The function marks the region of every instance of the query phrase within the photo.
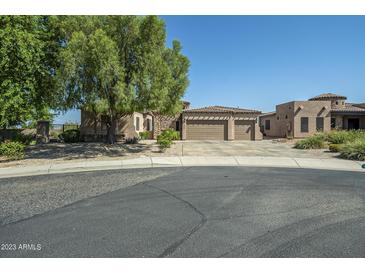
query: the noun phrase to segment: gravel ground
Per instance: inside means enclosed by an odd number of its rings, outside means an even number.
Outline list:
[[[171,168],[163,169],[142,169],[132,170],[102,171],[94,172],[95,176],[90,176],[90,173],[86,172],[75,176],[71,174],[49,175],[45,175],[29,177],[0,179],[0,224],[2,225],[18,221],[57,208],[62,207],[86,198],[97,196],[101,194],[128,187],[139,183],[151,180],[176,172],[179,169]]]

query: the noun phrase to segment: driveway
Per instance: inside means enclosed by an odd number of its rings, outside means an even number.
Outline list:
[[[26,219],[22,219],[0,226],[0,243],[15,244],[15,251],[0,250],[0,257],[365,257],[365,178],[362,173],[293,169],[226,167],[194,167],[178,169],[135,185],[76,202]],[[101,185],[125,181],[125,171],[100,171],[72,175],[72,181],[91,181],[95,185],[98,180]],[[62,182],[62,176],[49,175],[24,178],[13,178],[11,183],[30,188],[40,183],[52,185],[55,181]],[[0,185],[9,183],[9,179],[1,179]],[[25,244],[30,248],[18,249]],[[151,170],[138,170],[147,174]],[[27,199],[26,195],[14,199]],[[28,209],[37,205],[29,203]],[[14,198],[19,189],[15,188]]]
[[[330,153],[326,149],[306,150],[293,149],[294,141],[282,141],[282,142],[275,140],[263,140],[261,141],[177,141],[173,147],[165,153],[169,155],[180,156],[260,156],[279,157],[302,158],[314,158],[323,159],[332,158],[338,154]]]

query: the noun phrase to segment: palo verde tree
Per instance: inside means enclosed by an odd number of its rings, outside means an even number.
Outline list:
[[[27,121],[41,118],[45,116],[49,116],[49,109],[52,99],[51,93],[54,86],[54,72],[57,65],[57,53],[58,49],[57,40],[54,35],[53,27],[47,16],[0,16],[0,127],[5,128],[22,124]]]
[[[139,17],[135,16],[99,16],[86,18],[82,17],[69,19],[65,18],[60,21],[66,31],[62,42],[63,46],[61,53],[61,64],[58,74],[60,99],[64,102],[63,106],[87,109],[107,117],[107,143],[115,143],[115,132],[118,119],[135,111],[152,111],[160,113],[172,112],[177,110],[176,106],[181,104],[181,98],[187,86],[187,80],[176,89],[183,76],[177,68],[179,61],[187,78],[188,59],[182,56],[178,47],[168,50],[165,45],[166,35],[164,22],[156,16]],[[68,24],[72,24],[75,28],[67,28]]]

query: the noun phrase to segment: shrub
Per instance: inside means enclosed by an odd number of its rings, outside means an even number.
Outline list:
[[[20,132],[17,132],[15,136],[14,137],[11,141],[21,143],[25,145],[28,145],[35,139],[33,135],[29,134],[24,134]]]
[[[148,131],[143,131],[145,132],[140,132],[139,135],[141,140],[145,140],[149,138],[150,138],[150,132]]]
[[[170,129],[166,129],[162,131],[161,135],[163,135],[172,140],[179,140],[180,138],[180,134],[179,132],[169,128]]]
[[[0,155],[3,156],[4,156],[9,159],[15,160],[24,158],[24,152],[25,146],[23,143],[14,141],[7,141],[5,142],[0,144]]]
[[[312,136],[311,136],[299,141],[295,144],[294,148],[301,149],[318,149],[326,147],[324,135],[322,134],[316,134]]]
[[[345,130],[340,131],[334,130],[335,131],[331,131],[326,134],[326,141],[333,144],[343,144],[347,142],[351,142],[356,140],[359,139],[365,139],[365,134],[363,131],[359,130],[343,131]]]
[[[330,144],[329,146],[329,150],[332,152],[341,152],[343,148],[344,145],[342,144]]]
[[[65,131],[59,135],[59,138],[66,143],[75,143],[80,141],[80,131],[77,129],[73,129]]]
[[[126,138],[125,141],[126,144],[137,144],[139,140],[137,137],[132,137],[134,138]]]
[[[157,142],[159,145],[161,150],[163,151],[170,147],[174,140],[179,140],[180,138],[180,133],[172,129],[165,129],[167,130],[163,130],[159,136],[157,138]]]
[[[353,142],[349,142],[344,145],[341,151],[340,157],[348,159],[363,161],[365,161],[365,139],[358,139]]]
[[[173,142],[172,141],[168,136],[159,135],[157,138],[157,143],[159,144],[161,151],[165,151],[166,149],[170,147]]]

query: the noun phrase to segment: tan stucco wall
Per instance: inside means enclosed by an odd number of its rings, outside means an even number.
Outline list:
[[[101,121],[101,115],[95,116],[93,113],[82,110],[81,113],[81,117],[80,134],[82,138],[86,141],[99,140],[103,138],[107,133],[106,124]],[[117,133],[117,139],[119,140],[123,138],[132,138],[137,136],[134,126],[134,120],[135,114],[121,118],[117,124],[116,135]],[[143,128],[143,114],[141,122]]]
[[[331,101],[294,101],[294,138],[302,138],[313,135],[317,132],[316,127],[316,117],[324,117],[324,132],[331,131],[330,123],[330,119]],[[301,117],[308,117],[308,133],[301,132]]]

